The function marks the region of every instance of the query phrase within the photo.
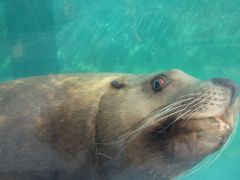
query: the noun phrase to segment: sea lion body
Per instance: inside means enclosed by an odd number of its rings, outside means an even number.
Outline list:
[[[12,81],[8,83],[0,85],[0,150],[0,175],[6,179],[14,177],[22,179],[27,178],[30,174],[32,178],[40,177],[52,179],[58,177],[64,179],[68,179],[68,177],[88,177],[87,172],[94,174],[94,167],[93,165],[94,157],[90,152],[95,150],[93,144],[95,133],[94,121],[98,110],[99,102],[106,88],[108,88],[110,80],[119,75],[105,75],[101,74],[97,75],[91,74],[86,75],[82,74],[80,75],[56,75],[44,77],[39,77]]]
[[[235,125],[234,116],[238,111],[234,110],[236,98],[232,90],[221,83],[203,82],[177,70],[147,75],[119,74],[87,74],[65,75],[54,75],[16,80],[1,84],[0,90],[0,176],[4,179],[56,179],[60,180],[91,179],[169,179],[190,168],[207,156],[221,147],[230,135]],[[198,113],[198,117],[193,113],[193,117],[182,115],[188,122],[182,123],[181,117],[174,127],[164,129],[165,133],[161,133],[164,117],[157,117],[169,111],[161,109],[182,96],[195,92],[204,87],[209,87],[210,91],[216,91],[220,95],[209,94],[219,100],[218,106],[210,112],[206,111]],[[167,79],[166,87],[154,92],[151,82],[160,75]],[[227,121],[213,119],[209,117],[222,117],[223,113]],[[226,96],[226,100],[221,100],[220,96]],[[161,113],[155,113],[159,108]],[[178,109],[172,110],[174,114]],[[175,105],[169,105],[170,109]],[[211,129],[205,128],[212,126]],[[167,113],[165,116],[170,117]],[[206,106],[210,105],[210,101]]]

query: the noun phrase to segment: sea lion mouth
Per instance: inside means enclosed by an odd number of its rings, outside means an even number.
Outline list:
[[[178,116],[174,116],[164,119],[161,123],[153,125],[151,130],[152,134],[151,138],[152,137],[156,143],[166,147],[170,159],[174,157],[180,160],[193,159],[197,159],[202,157],[208,154],[216,151],[220,149],[227,141],[233,131],[234,125],[234,113],[229,113],[227,109],[221,116],[208,116],[197,118],[178,118]]]
[[[232,129],[234,125],[233,124],[233,112],[229,112],[229,111],[227,108],[226,110],[222,115],[218,116],[209,116],[198,118],[180,118],[177,116],[172,116],[162,120],[161,124],[156,128],[155,129],[154,133],[157,134],[161,135],[162,134],[166,134],[172,131],[176,131],[176,129],[180,127],[181,129],[187,127],[189,130],[190,126],[192,130],[194,130],[193,126],[192,124],[194,123],[196,130],[197,131],[199,131],[200,127],[198,128],[196,128],[199,120],[205,120],[206,124],[206,129],[208,125],[209,126],[214,126],[218,125],[219,129],[223,134],[226,129]],[[189,124],[190,121],[190,125]]]
[[[205,142],[203,146],[209,146],[205,144],[211,143],[217,145],[213,148],[216,150],[221,147],[223,143],[225,143],[227,139],[231,133],[233,131],[238,110],[236,108],[239,102],[238,98],[232,99],[231,97],[232,104],[225,105],[225,108],[220,111],[215,111],[218,113],[215,113],[212,111],[205,112],[203,111],[194,116],[194,113],[188,113],[184,116],[181,114],[185,114],[181,111],[179,113],[168,116],[167,114],[166,118],[162,119],[151,126],[151,130],[152,134],[156,137],[164,138],[165,137],[170,138],[168,137],[176,138],[184,136],[185,141],[190,137],[188,142],[185,144],[191,144],[200,140],[201,138]],[[191,138],[192,134],[195,134],[196,138]],[[203,113],[205,115],[200,115]]]
[[[237,87],[234,91],[230,88],[225,88],[213,87],[203,87],[200,92],[192,93],[182,96],[173,103],[158,111],[161,113],[153,113],[155,114],[159,114],[158,119],[159,117],[160,121],[156,121],[157,126],[156,131],[159,134],[163,134],[173,131],[174,127],[178,127],[184,128],[184,126],[195,126],[198,124],[198,120],[205,120],[206,126],[212,126],[212,121],[215,126],[216,122],[219,126],[219,129],[222,129],[221,133],[225,133],[222,127],[228,127],[225,129],[233,129],[234,125],[235,116],[237,115],[239,101]],[[193,124],[193,121],[195,125],[188,125]]]

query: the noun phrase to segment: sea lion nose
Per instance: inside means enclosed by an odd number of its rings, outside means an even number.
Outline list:
[[[221,78],[214,78],[210,80],[212,81],[212,83],[216,85],[222,86],[230,89],[232,94],[231,99],[233,102],[237,97],[240,89],[239,85],[235,84],[237,83],[229,79]]]

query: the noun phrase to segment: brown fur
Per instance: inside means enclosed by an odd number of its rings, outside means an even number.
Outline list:
[[[114,74],[90,74],[68,75],[58,75],[17,80],[5,83],[0,86],[0,176],[6,179],[69,179],[137,179],[141,178],[154,179],[169,179],[190,168],[207,156],[219,149],[229,136],[234,126],[234,118],[229,114],[237,114],[234,112],[225,114],[229,127],[220,131],[218,126],[213,126],[214,123],[221,124],[216,120],[205,116],[186,122],[180,119],[170,131],[162,135],[155,135],[156,130],[162,126],[162,121],[150,124],[135,136],[126,136],[147,121],[153,111],[173,101],[182,95],[196,91],[196,87],[202,82],[182,72],[176,70],[165,72],[171,81],[166,90],[159,92],[153,92],[150,81],[158,74],[146,75]],[[115,88],[110,84],[114,79],[124,84],[121,88]],[[208,81],[205,86],[213,86]],[[219,139],[213,138],[219,133]],[[218,111],[212,116],[217,116]]]

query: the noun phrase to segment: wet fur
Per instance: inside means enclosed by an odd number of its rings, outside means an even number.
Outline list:
[[[189,137],[195,130],[193,119],[199,119],[199,128],[203,128],[206,114],[219,111],[219,106],[227,106],[229,99],[222,100],[226,95],[227,91],[217,88],[210,83],[203,83],[179,71],[170,71],[165,73],[174,81],[167,87],[171,89],[158,93],[153,92],[149,81],[157,75],[95,74],[61,75],[32,78],[13,81],[0,85],[0,176],[5,179],[77,179],[137,179],[141,178],[154,179],[168,179],[192,167],[209,154],[219,149],[222,144],[217,144],[211,149],[206,148],[203,152],[193,152],[186,158],[184,148],[177,154],[173,151],[174,143],[180,143],[176,137]],[[115,88],[110,84],[113,80],[125,84],[119,88]],[[207,136],[207,131],[203,131],[202,137]],[[226,139],[231,131],[226,133]],[[173,121],[168,122],[172,117]],[[193,131],[190,126],[194,126]]]

